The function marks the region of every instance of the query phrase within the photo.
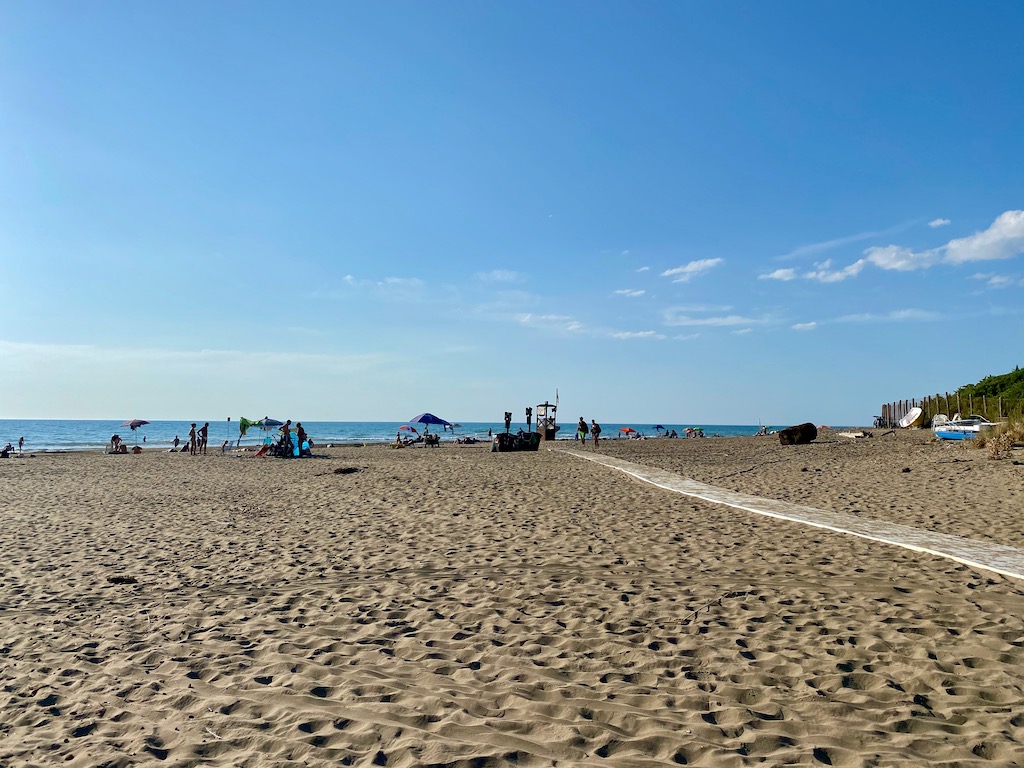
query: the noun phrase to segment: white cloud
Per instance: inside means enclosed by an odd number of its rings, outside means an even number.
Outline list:
[[[815,269],[802,275],[807,279],[818,280],[816,281],[827,283],[839,282],[858,275],[862,270],[866,261],[862,259],[839,270],[833,270],[831,267],[831,260],[827,260],[821,263],[814,265]]]
[[[350,274],[346,274],[343,279],[345,283],[353,287],[369,287],[379,289],[412,288],[419,288],[426,284],[424,281],[418,278],[387,277],[381,280],[359,279]]]
[[[523,278],[517,271],[496,269],[485,272],[476,273],[475,279],[481,282],[486,282],[509,283],[521,282]]]
[[[726,313],[732,311],[733,307],[731,305],[692,304],[688,305],[676,306],[672,311],[686,313]]]
[[[620,289],[614,291],[614,294],[623,296],[628,297],[639,297],[645,295],[645,290],[641,289]]]
[[[636,272],[640,273],[641,272],[645,272],[650,270],[650,266],[644,266],[637,269]]]
[[[975,234],[971,236],[952,240],[944,248],[944,263],[959,264],[972,261],[1009,259],[1024,252],[1024,210],[1010,210],[1000,215],[987,230]]]
[[[881,247],[873,247],[866,249],[864,253],[868,262],[885,270],[912,271],[933,266],[940,260],[940,255],[936,249],[916,253],[908,248],[892,245]]]
[[[764,280],[772,280],[789,281],[795,279],[797,276],[796,270],[791,268],[779,268],[770,273],[760,275],[757,279]]]
[[[1005,260],[1024,254],[1024,210],[1009,210],[999,215],[987,229],[967,237],[954,239],[937,248],[920,251],[897,245],[873,246],[863,250],[864,257],[841,269],[832,269],[830,259],[815,265],[814,269],[802,274],[803,278],[828,283],[839,282],[858,275],[868,263],[884,270],[913,271],[930,268],[938,264],[957,265],[974,261]],[[814,248],[818,250],[860,238],[856,236],[798,249],[789,255],[798,255],[809,252]],[[771,273],[760,275],[760,279],[792,280],[792,270],[776,270]],[[937,219],[929,223],[933,228],[950,224],[948,219]]]
[[[938,218],[929,222],[928,225],[929,227],[934,228],[942,227],[951,224],[951,220],[944,218]]]
[[[731,332],[735,335],[744,335],[748,334],[752,332],[752,328],[744,328]]]
[[[673,283],[687,282],[692,278],[701,274],[709,270],[722,263],[724,260],[719,258],[696,260],[675,268],[669,269],[661,273],[661,277],[674,277]]]
[[[663,339],[667,338],[663,334],[653,331],[627,332],[623,331],[621,332],[615,332],[611,333],[612,338],[625,340],[634,339]]]
[[[864,313],[844,316],[837,319],[837,322],[864,323],[899,322],[906,321],[929,321],[938,319],[939,315],[934,312],[915,309],[902,309],[883,314]]]
[[[781,259],[787,259],[803,257],[841,247],[852,243],[888,235],[906,228],[909,224],[905,223],[880,231],[868,231],[816,243],[801,246],[784,255]]]
[[[680,314],[680,309],[668,309],[664,315],[664,321],[667,326],[700,326],[723,327],[742,325],[757,324],[761,321],[738,315],[715,316],[700,318],[685,314]]]
[[[971,276],[973,279],[983,281],[988,287],[997,288],[1002,288],[1009,287],[1016,284],[1018,280],[1012,277],[990,273],[978,273]]]
[[[517,319],[521,324],[533,327],[543,328],[563,332],[578,332],[584,330],[584,325],[570,316],[554,314],[542,314],[525,313],[518,315]]]
[[[802,331],[806,331],[815,330],[817,327],[817,323],[812,321],[813,322],[802,323],[798,323],[791,326],[792,330]]]

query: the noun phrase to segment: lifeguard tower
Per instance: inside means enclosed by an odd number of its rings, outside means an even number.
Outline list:
[[[542,440],[556,440],[556,433],[559,429],[556,420],[557,405],[545,402],[537,405],[535,409],[536,425],[536,432],[540,434]]]

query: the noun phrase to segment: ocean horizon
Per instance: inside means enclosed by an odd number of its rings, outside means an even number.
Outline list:
[[[150,449],[171,447],[176,436],[186,442],[192,421],[168,420],[150,422],[133,431],[122,422],[112,420],[0,419],[0,446],[10,443],[16,447],[23,436],[25,453],[102,450],[109,444],[112,435],[117,434],[127,443]],[[302,421],[304,428],[316,444],[377,444],[393,442],[402,425],[414,427],[421,434],[425,425],[399,421]],[[657,437],[673,430],[682,438],[686,429],[701,429],[705,437],[733,437],[754,435],[760,425],[680,424],[663,424],[664,429],[656,431],[654,424],[631,422],[627,423],[602,423],[602,440],[628,436],[620,429],[629,428],[646,437]],[[209,447],[216,450],[227,440],[230,446],[252,446],[260,444],[265,437],[276,432],[276,428],[264,431],[251,426],[245,436],[240,436],[238,421],[209,421]],[[504,422],[465,422],[446,432],[435,426],[430,426],[430,432],[441,432],[442,438],[471,437],[486,440],[489,433],[504,432]],[[560,425],[558,439],[575,439],[575,421]],[[514,433],[526,428],[525,422],[513,422],[509,430]],[[766,425],[770,431],[783,427]]]

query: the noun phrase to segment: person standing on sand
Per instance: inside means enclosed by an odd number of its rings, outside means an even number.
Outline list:
[[[291,421],[289,418],[279,429],[281,436],[280,444],[286,451],[287,456],[291,456],[293,449],[293,445],[291,435]]]
[[[197,440],[196,423],[192,423],[191,426],[188,437],[189,437],[189,449],[190,455],[196,455],[197,444]]]
[[[590,430],[593,437],[593,444],[595,448],[598,446],[598,442],[601,431],[601,427],[596,421],[592,419],[591,424]]]
[[[203,455],[207,454],[209,424],[209,423],[207,421],[199,431],[199,450]]]
[[[587,441],[588,427],[583,417],[580,417],[577,427],[577,440],[585,447]]]
[[[177,450],[180,443],[180,439],[176,434],[172,443],[175,451]]]
[[[23,436],[19,438],[18,445],[18,449],[19,455],[23,453],[24,438]]]

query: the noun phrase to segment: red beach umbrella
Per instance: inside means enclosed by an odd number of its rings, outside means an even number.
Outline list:
[[[632,433],[636,433],[636,430],[630,427],[624,427],[619,429],[620,432],[628,434]]]

